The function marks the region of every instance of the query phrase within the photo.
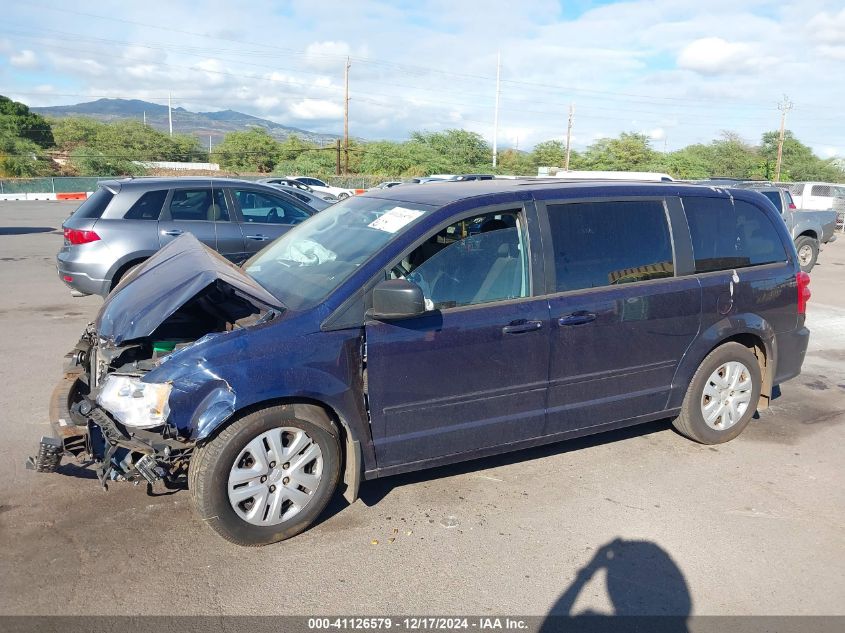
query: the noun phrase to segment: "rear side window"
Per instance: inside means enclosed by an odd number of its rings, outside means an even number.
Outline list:
[[[761,208],[737,199],[733,205],[729,199],[696,197],[683,200],[693,244],[696,272],[706,272],[731,269],[784,261],[786,254],[778,232],[766,213]]]
[[[832,196],[831,185],[817,185],[812,185],[811,195],[816,196],[828,197]]]
[[[225,196],[222,189],[184,189],[174,191],[170,202],[169,209],[172,220],[177,221],[229,221],[229,214]]]
[[[82,219],[99,219],[115,195],[110,191],[104,188],[100,188],[84,201],[73,214],[72,217]]]
[[[804,183],[795,183],[790,188],[791,192],[795,195],[802,195],[803,193],[804,187]]]
[[[560,292],[643,281],[674,276],[672,245],[665,209],[662,200],[594,202],[549,205],[548,210],[556,272],[556,290]]]
[[[143,194],[129,210],[125,215],[125,219],[142,220],[158,220],[168,192],[167,190],[161,190],[157,191],[151,191]]]
[[[780,212],[782,212],[782,205],[781,196],[779,191],[765,191],[760,192],[773,203],[776,209]]]

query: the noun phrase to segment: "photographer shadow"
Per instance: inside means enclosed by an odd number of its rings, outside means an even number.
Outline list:
[[[598,549],[592,559],[579,570],[575,578],[553,606],[539,630],[545,633],[560,631],[581,631],[594,632],[636,630],[665,633],[679,633],[688,631],[688,621],[692,608],[692,600],[683,573],[667,552],[653,542],[645,541],[628,541],[618,538]],[[594,576],[602,570],[606,573],[606,591],[614,610],[612,614],[601,613],[590,609],[573,614],[577,597]]]

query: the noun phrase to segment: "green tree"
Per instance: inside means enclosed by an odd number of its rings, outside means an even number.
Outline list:
[[[129,157],[113,154],[106,154],[96,149],[80,145],[70,153],[70,161],[80,175],[103,176],[130,176],[141,175],[145,172],[144,168],[136,163]]]
[[[655,160],[657,153],[651,148],[649,139],[646,135],[638,133],[623,133],[617,138],[606,138],[600,139],[588,147],[586,151],[579,157],[577,168],[591,170],[603,170],[614,171],[618,170],[631,171],[641,171],[647,169]]]
[[[536,166],[556,167],[561,168],[565,165],[566,148],[563,142],[556,140],[550,140],[536,144],[532,152],[532,158]]]
[[[427,133],[423,132],[412,132],[411,137],[412,142],[429,147],[445,160],[444,171],[460,173],[474,171],[481,169],[489,169],[492,159],[492,150],[485,140],[477,133],[458,129],[452,129],[442,132]]]
[[[520,175],[531,176],[536,174],[538,164],[533,153],[529,154],[512,149],[506,149],[499,153],[498,160],[497,173],[511,175]]]
[[[31,112],[27,106],[0,95],[0,131],[5,132],[14,137],[26,139],[41,148],[52,148],[55,144],[51,128],[45,118],[40,115]]]
[[[52,170],[51,162],[43,154],[43,149],[31,140],[17,136],[5,131],[0,131],[0,175],[10,177],[30,177],[49,174]]]
[[[790,130],[785,131],[782,156],[781,179],[794,181],[811,180],[842,182],[845,178],[845,173],[830,160],[823,160],[813,154],[812,149],[798,140]],[[766,177],[773,179],[775,175],[779,134],[778,130],[763,133],[760,152],[764,160]]]
[[[214,148],[211,154],[212,160],[219,162],[224,168],[240,171],[267,173],[271,173],[280,159],[280,144],[264,128],[253,128],[244,132],[230,132],[225,136],[223,141]]]

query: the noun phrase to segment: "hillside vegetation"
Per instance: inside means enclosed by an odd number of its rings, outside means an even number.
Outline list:
[[[51,120],[29,111],[28,107],[0,95],[0,177],[27,177],[43,175],[141,175],[146,171],[135,161],[158,161],[219,162],[222,168],[236,173],[334,175],[337,164],[336,146],[322,146],[293,135],[279,142],[262,127],[228,133],[210,154],[194,136],[175,134],[171,136],[135,120],[104,122],[84,117],[67,117]],[[491,146],[477,133],[453,128],[442,132],[414,132],[407,141],[351,141],[348,150],[349,172],[388,179],[439,173],[492,172],[513,175],[535,175],[539,166],[561,167],[565,161],[565,146],[558,140],[541,141],[529,153],[508,149],[500,152],[498,169],[491,169]],[[717,176],[750,179],[772,179],[774,175],[778,132],[764,132],[758,144],[751,144],[730,131],[708,144],[694,144],[669,153],[655,151],[646,135],[632,132],[598,140],[581,152],[572,152],[569,168],[576,170],[616,170],[665,172],[678,179],[697,179]],[[783,151],[782,180],[812,180],[845,182],[845,172],[834,160],[817,158],[809,147],[787,131]]]

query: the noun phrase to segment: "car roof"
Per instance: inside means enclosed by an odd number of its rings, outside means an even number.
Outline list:
[[[520,193],[532,195],[539,192],[556,192],[567,198],[592,197],[608,197],[624,195],[687,196],[707,196],[726,197],[739,190],[715,185],[700,185],[669,182],[602,180],[587,181],[583,180],[571,181],[554,177],[548,178],[499,179],[487,180],[431,182],[424,184],[405,184],[401,187],[364,192],[361,196],[436,206],[443,206],[466,199],[484,197],[494,197],[501,194],[512,194],[515,199]],[[549,198],[546,193],[541,198]]]
[[[97,182],[98,186],[106,188],[116,193],[122,189],[147,189],[152,190],[164,187],[183,186],[215,186],[252,185],[266,188],[268,184],[241,179],[218,177],[205,177],[191,176],[189,177],[153,177],[127,178],[104,180]]]

